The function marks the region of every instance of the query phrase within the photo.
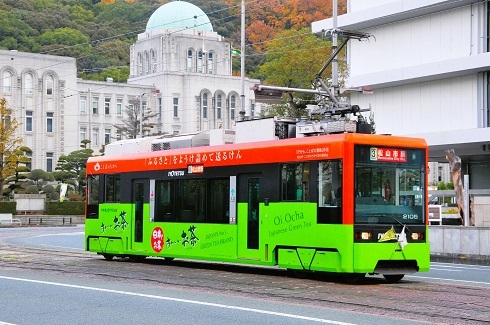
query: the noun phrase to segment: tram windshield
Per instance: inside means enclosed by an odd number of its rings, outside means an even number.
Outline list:
[[[356,147],[355,184],[355,224],[376,224],[396,222],[406,224],[425,224],[424,207],[426,203],[424,198],[425,188],[425,158],[423,150],[363,147]]]

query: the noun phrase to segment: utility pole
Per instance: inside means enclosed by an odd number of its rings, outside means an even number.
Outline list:
[[[145,94],[146,93],[142,93],[140,96],[140,103],[139,126],[139,134],[138,138],[143,138],[143,101],[142,99]]]
[[[241,88],[241,110],[245,112],[245,115],[251,116],[251,110],[247,109],[246,111],[245,108],[245,84],[244,80],[245,76],[245,0],[242,0],[241,5],[241,56],[240,54],[241,60],[241,84],[240,82]]]
[[[88,88],[88,101],[87,105],[88,107],[87,111],[88,115],[88,128],[87,133],[88,131],[88,140],[90,141],[88,145],[89,145],[89,149],[91,149],[92,143],[92,139],[91,135],[92,133],[91,116],[93,113],[93,109],[91,101],[91,90],[92,89]]]
[[[333,0],[333,12],[332,16],[333,20],[332,41],[332,51],[334,54],[337,49],[338,42],[338,38],[337,27],[338,27],[337,20],[337,15],[338,7],[337,0]],[[335,56],[332,61],[332,87],[334,96],[337,97],[339,93],[338,74],[338,61],[337,56]]]

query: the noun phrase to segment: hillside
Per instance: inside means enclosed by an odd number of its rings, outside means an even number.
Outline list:
[[[88,79],[104,79],[108,72],[117,81],[125,81],[129,72],[129,47],[135,40],[138,34],[144,31],[148,19],[154,11],[168,0],[4,0],[0,0],[0,49],[76,57],[80,77]],[[265,2],[257,0],[246,0],[247,74],[254,74],[265,61],[264,52],[267,48],[267,44],[278,34],[285,30],[309,27],[312,21],[319,20],[331,15],[331,2],[323,0],[269,0]],[[209,17],[215,30],[237,47],[240,43],[240,8],[241,0],[187,0],[202,9]],[[345,11],[345,0],[340,0],[339,13]],[[239,71],[239,66],[234,67],[234,71]]]

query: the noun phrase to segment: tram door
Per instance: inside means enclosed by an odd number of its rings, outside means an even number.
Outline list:
[[[134,209],[133,214],[134,219],[132,220],[133,222],[132,233],[133,237],[132,246],[133,249],[139,249],[143,242],[144,213],[145,193],[145,187],[146,180],[136,180],[133,182],[132,195],[132,201]]]
[[[259,242],[260,220],[259,216],[260,188],[260,174],[243,174],[238,176],[238,200],[243,203],[247,203],[247,208],[240,211],[238,218],[239,232],[239,247],[238,249],[239,257],[246,258],[257,258],[259,255]]]

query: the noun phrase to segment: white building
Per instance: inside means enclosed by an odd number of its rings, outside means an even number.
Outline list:
[[[139,84],[155,86],[161,93],[160,99],[163,113],[160,117],[161,132],[170,134],[191,132],[216,128],[233,128],[239,111],[251,112],[254,104],[253,85],[259,83],[259,80],[244,79],[245,108],[241,104],[241,79],[232,75],[231,62],[232,58],[230,44],[214,31],[209,19],[203,11],[195,5],[182,1],[175,1],[163,5],[153,13],[147,24],[146,31],[138,35],[138,40],[132,45],[130,57],[131,63],[129,84]]]
[[[41,168],[45,170],[54,170],[58,157],[71,151],[79,149],[79,145],[71,139],[77,136],[78,102],[76,97],[69,96],[77,87],[75,59],[71,58],[0,50],[0,86],[2,91],[1,96],[7,100],[8,107],[13,110],[13,116],[19,123],[18,134],[23,140],[23,145],[33,149],[32,162],[33,168]]]
[[[372,34],[374,38],[367,42],[349,41],[347,57],[350,74],[347,86],[357,87],[366,86],[374,88],[374,94],[369,96],[358,94],[352,95],[351,102],[365,108],[371,105],[374,113],[377,133],[417,136],[425,138],[430,146],[430,161],[445,162],[445,150],[453,148],[463,161],[462,172],[469,175],[470,195],[490,195],[490,133],[489,72],[490,68],[489,35],[489,6],[487,1],[473,0],[426,0],[422,1],[408,0],[349,0],[347,13],[338,17],[338,28],[348,30],[357,30]],[[316,33],[333,28],[333,19],[326,19],[312,23],[312,32]]]
[[[31,168],[53,171],[59,157],[80,149],[81,140],[91,140],[91,147],[97,155],[104,144],[122,138],[116,131],[115,125],[120,125],[125,117],[125,109],[133,103],[143,102],[154,113],[158,114],[151,122],[157,124],[151,133],[185,133],[217,128],[233,128],[240,111],[253,112],[254,94],[252,86],[260,81],[244,78],[244,108],[241,104],[241,77],[232,76],[230,44],[214,31],[207,15],[196,6],[183,1],[174,1],[161,6],[149,19],[146,30],[130,48],[131,74],[127,83],[89,81],[77,79],[76,58],[0,50],[0,95],[6,99],[16,118],[21,124],[17,133],[23,140],[23,144],[33,150]]]

